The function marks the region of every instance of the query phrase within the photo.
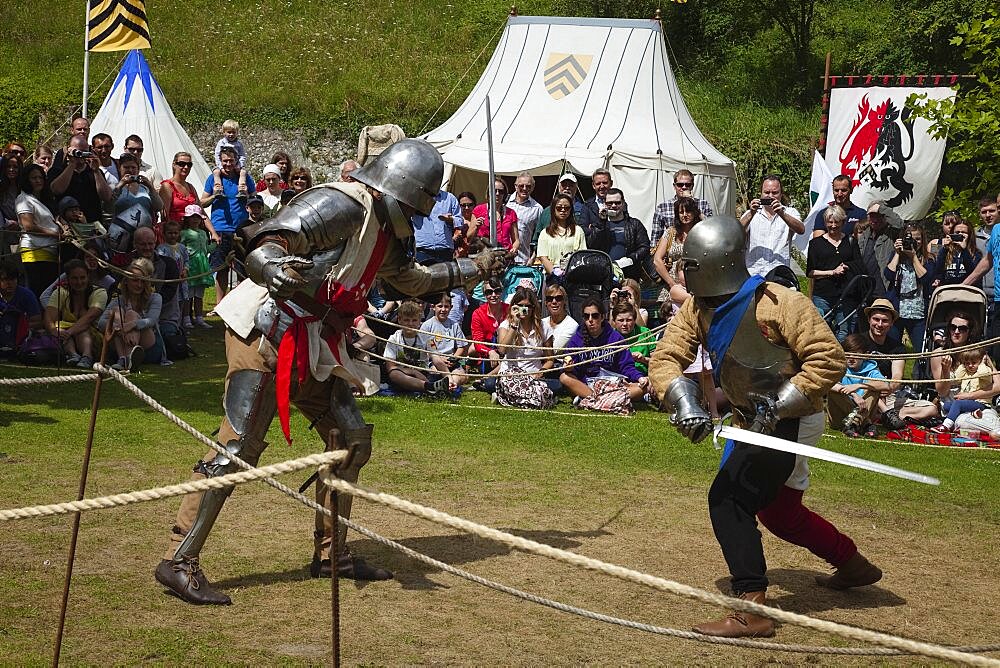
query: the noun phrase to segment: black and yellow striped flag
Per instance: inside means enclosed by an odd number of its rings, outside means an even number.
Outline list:
[[[88,0],[88,51],[102,52],[150,48],[150,39],[145,11],[145,0]]]

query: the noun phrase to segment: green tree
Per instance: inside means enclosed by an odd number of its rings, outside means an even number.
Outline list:
[[[990,9],[985,18],[960,24],[950,43],[959,48],[973,78],[960,80],[958,92],[954,100],[935,101],[923,99],[918,94],[913,101],[916,113],[930,121],[932,134],[939,138],[947,137],[948,145],[945,158],[949,166],[960,170],[966,177],[958,186],[957,200],[975,202],[981,193],[995,193],[1000,183],[1000,143],[996,140],[1000,133],[1000,111],[997,106],[1000,99],[1000,22],[996,10]],[[954,200],[955,194],[949,191],[943,193],[946,199]]]

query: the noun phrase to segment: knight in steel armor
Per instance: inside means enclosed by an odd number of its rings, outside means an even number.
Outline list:
[[[422,295],[465,285],[470,290],[477,282],[501,269],[506,253],[488,249],[476,256],[426,267],[412,264],[402,242],[413,233],[409,220],[416,211],[428,215],[441,186],[444,165],[437,151],[424,141],[408,139],[393,144],[368,165],[352,173],[356,182],[323,184],[300,193],[273,218],[245,229],[247,278],[215,307],[226,324],[225,341],[228,366],[219,441],[228,451],[255,466],[267,445],[264,439],[276,412],[286,439],[290,444],[289,403],[295,404],[325,441],[327,450],[352,448],[353,458],[338,465],[338,476],[354,483],[371,454],[372,426],[365,422],[353,398],[352,387],[361,388],[378,369],[353,360],[348,351],[352,321],[367,308],[366,294],[378,277],[407,295]],[[212,587],[199,564],[199,554],[232,488],[185,496],[171,533],[169,548],[155,571],[155,579],[187,603],[230,605],[230,597]],[[361,580],[391,579],[393,574],[350,554],[346,548],[346,527],[338,527],[335,519],[317,512],[311,573],[315,577],[337,576]],[[239,470],[231,459],[212,450],[194,468],[193,479],[219,476]],[[352,496],[339,495],[337,514],[349,519]],[[329,488],[317,481],[316,501],[326,508],[329,498]],[[331,541],[338,540],[338,563],[330,564]]]
[[[694,225],[685,242],[682,262],[688,291],[693,295],[672,320],[652,356],[649,368],[651,382],[680,432],[696,444],[711,434],[714,425],[703,403],[698,384],[683,376],[683,371],[694,359],[700,344],[712,357],[716,383],[732,404],[735,425],[814,446],[824,430],[823,398],[845,371],[844,351],[807,297],[794,290],[749,275],[745,263],[745,231],[736,219],[718,215]],[[719,470],[709,491],[709,510],[714,531],[730,571],[733,596],[765,604],[768,583],[764,553],[756,519],[781,539],[806,548],[832,565],[836,573],[815,578],[820,585],[841,589],[871,584],[881,579],[881,571],[859,553],[853,541],[824,518],[802,506],[802,495],[808,484],[808,465],[805,457],[741,443],[727,443]],[[735,611],[723,619],[698,625],[693,630],[707,635],[731,637],[772,637],[775,627],[770,619]]]

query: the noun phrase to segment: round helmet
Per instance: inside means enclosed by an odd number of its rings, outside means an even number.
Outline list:
[[[746,241],[746,231],[740,222],[733,217],[718,215],[706,219],[695,224],[685,238],[681,259],[687,291],[696,297],[703,298],[734,294],[738,292],[749,276],[745,263]]]
[[[423,215],[429,215],[442,184],[444,173],[443,160],[437,150],[426,141],[415,139],[403,139],[388,147],[370,163],[352,172],[353,178],[410,206]]]

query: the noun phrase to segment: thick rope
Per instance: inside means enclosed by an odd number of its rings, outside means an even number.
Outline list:
[[[337,516],[339,523],[376,542],[401,552],[412,558],[473,582],[544,605],[569,612],[588,612],[499,584],[436,560],[380,535],[347,519]],[[783,651],[837,654],[849,653],[861,655],[886,653],[880,649],[815,647],[777,644],[745,639],[728,639],[703,636],[687,631],[677,630],[676,636],[701,642]],[[139,398],[196,438],[210,447],[226,455],[241,468],[248,470],[255,468],[237,456],[232,454],[169,411],[115,370],[95,364],[99,371],[106,371]],[[334,515],[330,510],[270,477],[263,481],[306,506],[327,516]],[[953,648],[953,651],[996,651],[1000,647],[992,646]],[[611,622],[615,619],[592,612],[592,619]],[[744,601],[722,597],[726,602],[735,601],[735,607]],[[647,625],[634,623],[633,629],[644,630]],[[906,649],[898,653],[911,653]]]
[[[1000,337],[993,338],[950,348],[941,348],[930,351],[923,352],[903,353],[892,355],[887,355],[879,353],[851,353],[851,356],[866,359],[882,360],[886,359],[903,360],[929,358],[940,356],[949,355],[968,350],[990,347],[1000,342]]]
[[[956,378],[932,379],[901,379],[897,381],[890,379],[886,379],[882,382],[892,383],[909,384],[935,384],[939,382],[945,382],[957,385],[964,380],[971,380],[983,378],[991,378],[1000,374],[1000,370],[992,372],[974,375],[966,376],[960,379]],[[867,376],[862,376],[846,372],[845,377],[855,379],[859,379],[874,380]]]
[[[332,475],[325,466],[320,473],[325,484],[339,492],[347,493],[429,521],[502,543],[510,547],[608,575],[616,578],[717,606],[768,617],[777,621],[916,654],[972,665],[1000,667],[1000,661],[972,655],[945,647],[819,619],[702,590],[679,583],[563,550],[460,518],[383,493],[356,486]]]
[[[92,381],[96,381],[100,376],[95,372],[90,374],[81,374],[58,376],[16,379],[8,378],[4,379],[0,379],[0,386],[21,386],[47,384],[62,384],[75,382]]]
[[[324,465],[343,460],[347,451],[339,450],[320,453],[263,467],[220,476],[155,488],[69,502],[35,506],[4,510],[0,510],[0,521],[42,517],[118,507],[132,504],[168,498],[211,489],[219,489],[262,479],[269,476],[297,471],[314,466]]]

